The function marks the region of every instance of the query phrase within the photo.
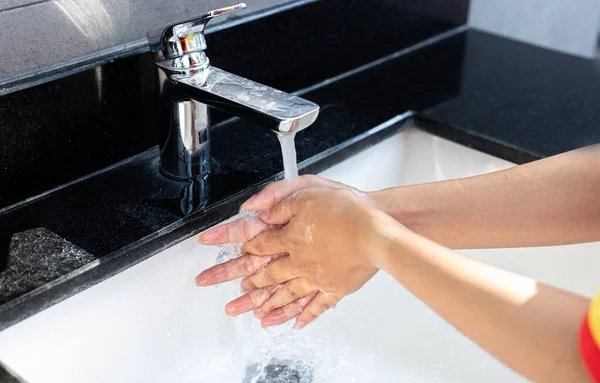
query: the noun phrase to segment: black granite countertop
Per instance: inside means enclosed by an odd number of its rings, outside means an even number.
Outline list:
[[[311,29],[282,29],[257,52],[227,60],[234,41],[243,46],[250,36],[310,20],[322,12],[301,8],[209,35],[209,46],[221,46],[210,59],[217,66],[288,91],[300,90],[303,97],[319,104],[323,108],[315,125],[297,135],[296,143],[302,172],[318,172],[398,131],[409,122],[435,134],[518,163],[525,162],[600,141],[600,109],[595,105],[600,99],[600,67],[598,61],[575,58],[471,30],[447,22],[392,9],[362,16],[376,18],[380,29],[364,37],[346,25],[350,11],[364,13],[360,6],[335,8],[334,2],[320,2],[306,7],[334,7],[328,27]],[[146,84],[153,75],[145,54],[101,67],[100,72],[108,73],[105,86],[90,86],[89,100],[79,100],[79,106],[106,120],[91,127],[102,144],[90,143],[89,153],[78,146],[90,139],[88,134],[58,136],[57,140],[67,151],[59,153],[61,160],[40,165],[30,161],[31,170],[38,166],[57,173],[38,182],[29,177],[17,192],[2,191],[0,218],[0,330],[96,283],[234,214],[242,201],[278,175],[282,168],[278,143],[272,133],[240,120],[227,120],[217,114],[212,146],[215,171],[205,184],[187,184],[168,181],[158,173],[158,159],[151,119],[142,113],[144,126],[131,126],[125,137],[131,137],[131,145],[124,145],[109,127],[120,116],[102,106],[110,103],[121,113],[128,107],[140,113],[152,112],[152,89]],[[86,73],[0,98],[0,110],[16,109],[27,118],[41,109],[26,110],[24,104],[41,94],[44,101],[55,92],[67,98],[89,84],[95,72]],[[90,124],[89,117],[53,112],[49,115],[66,126],[64,132],[77,132]],[[301,45],[301,54],[282,57],[277,52],[295,44]],[[5,164],[19,164],[21,151],[5,151]],[[11,113],[10,119],[0,114],[0,122],[16,127],[21,121]],[[71,182],[25,203],[12,204],[64,183]],[[15,182],[18,176],[9,170],[0,173],[2,182]],[[129,89],[123,93],[115,81],[123,77]],[[11,130],[17,146],[25,133]],[[115,144],[103,158],[99,152],[111,143]],[[190,214],[190,204],[204,206]],[[259,61],[270,62],[269,67],[256,67]],[[74,165],[60,171],[63,163]],[[97,170],[83,179],[71,180]],[[73,146],[61,141],[72,138]],[[399,23],[406,29],[397,33]],[[120,160],[109,168],[99,169]]]
[[[600,60],[574,57],[474,30],[470,30],[449,39],[463,45],[464,57],[458,96],[434,106],[426,111],[426,115],[453,125],[481,139],[497,142],[509,147],[514,147],[523,153],[512,161],[519,162],[549,156],[600,142]]]

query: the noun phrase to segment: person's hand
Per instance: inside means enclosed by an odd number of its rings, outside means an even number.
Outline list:
[[[359,195],[363,193],[344,184],[331,181],[315,175],[305,175],[292,182],[284,180],[272,183],[242,205],[245,210],[252,211],[262,211],[267,210],[283,199],[303,189],[322,188],[351,190]],[[276,227],[262,220],[259,215],[251,218],[240,219],[230,223],[218,226],[200,235],[199,241],[206,245],[218,245],[228,243],[243,243],[266,231],[271,230]],[[208,286],[252,275],[271,261],[272,257],[259,257],[251,255],[244,255],[240,257],[212,267],[204,271],[196,277],[196,281],[199,286]],[[227,315],[237,315],[260,308],[267,299],[277,290],[278,286],[273,286],[266,289],[258,289],[232,302],[226,306]],[[307,297],[285,308],[290,312],[299,312],[308,302]]]
[[[324,178],[314,175],[304,175],[291,182],[284,180],[274,182],[268,185],[261,191],[242,204],[242,208],[248,211],[261,211],[270,209],[273,205],[282,200],[303,189],[324,188],[353,190],[359,193],[361,192],[344,184],[328,180]],[[199,236],[199,241],[205,245],[219,245],[229,243],[243,243],[253,238],[257,235],[274,227],[260,219],[260,217],[252,217],[254,218],[240,219],[230,223],[218,226],[205,232]],[[239,275],[238,278],[247,275]],[[223,281],[217,281],[214,283],[219,283]]]
[[[287,225],[282,228],[262,233],[243,245],[243,251],[258,260],[263,256],[269,257],[275,254],[286,254],[275,259],[242,282],[242,288],[250,293],[229,304],[227,310],[238,311],[237,306],[247,304],[253,294],[257,297],[273,293],[256,312],[264,327],[282,323],[297,316],[296,326],[302,328],[346,296],[358,290],[377,272],[376,261],[378,255],[385,253],[391,233],[403,226],[381,211],[375,209],[360,195],[348,190],[314,189],[299,192],[274,205],[272,209],[262,212],[260,218],[266,223],[272,225]]]

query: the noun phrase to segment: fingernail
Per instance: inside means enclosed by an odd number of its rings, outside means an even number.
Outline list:
[[[226,305],[225,307],[225,311],[226,315],[231,316],[235,316],[236,314],[236,307],[233,305]]]
[[[261,322],[261,327],[263,328],[267,328],[272,326],[273,324],[268,322],[262,321]]]
[[[219,283],[225,280],[226,272],[221,269],[215,269],[211,270],[207,270],[199,274],[196,278],[196,282],[198,286],[208,286],[217,283]]]
[[[204,244],[210,244],[217,236],[218,235],[211,230],[204,233],[199,236],[199,242],[203,243]]]
[[[305,321],[297,321],[296,324],[296,329],[300,330],[304,328],[309,323]]]
[[[242,282],[241,289],[242,293],[246,294],[252,291],[254,289],[248,286],[244,286],[244,285]]]
[[[288,320],[288,319],[284,312],[282,312],[275,315],[272,314],[270,315],[264,319],[262,319],[261,323],[262,327],[269,327],[275,325],[281,324]]]

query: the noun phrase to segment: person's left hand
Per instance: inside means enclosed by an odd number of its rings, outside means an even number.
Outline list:
[[[221,270],[222,274],[231,273],[234,267],[249,267],[259,271],[243,280],[242,287],[249,293],[228,304],[225,310],[233,315],[247,311],[257,306],[257,301],[264,302],[254,314],[262,320],[262,325],[266,327],[282,323],[297,316],[297,327],[302,328],[344,297],[359,289],[378,271],[373,262],[374,254],[383,253],[387,242],[384,234],[392,227],[401,227],[393,218],[373,208],[356,193],[350,191],[321,189],[302,191],[276,204],[271,210],[261,213],[261,219],[272,225],[287,225],[280,229],[263,233],[244,244],[243,250],[251,255],[237,265],[231,264]],[[273,254],[286,254],[273,260]]]
[[[281,180],[268,185],[261,191],[242,205],[243,209],[250,211],[262,211],[271,209],[275,204],[301,190],[319,188],[339,189],[350,190],[369,199],[368,195],[347,185],[336,182],[314,175],[304,175],[293,181]],[[198,239],[203,245],[218,245],[228,243],[241,243],[246,242],[265,231],[271,230],[275,227],[265,222],[257,215],[251,218],[241,219],[225,224],[217,226],[201,234]],[[261,257],[245,254],[240,257],[212,267],[202,272],[196,277],[196,281],[199,286],[209,286],[252,275],[275,257]],[[266,289],[257,289],[226,306],[226,314],[231,315],[238,315],[252,310],[259,309],[278,288],[274,286]],[[285,308],[289,312],[299,312],[305,307],[309,300],[303,298]],[[256,316],[261,316],[259,311]]]

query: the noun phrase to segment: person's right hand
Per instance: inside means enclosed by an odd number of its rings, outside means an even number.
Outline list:
[[[263,233],[244,244],[242,249],[253,262],[253,270],[260,270],[243,280],[241,288],[248,293],[226,305],[227,314],[236,315],[256,306],[256,302],[260,300],[261,307],[255,313],[265,327],[276,325],[298,316],[297,327],[302,328],[344,297],[356,291],[368,281],[378,270],[378,259],[387,252],[392,234],[405,233],[406,229],[391,217],[373,207],[363,196],[349,190],[331,189],[312,189],[298,192],[278,203],[271,209],[263,211],[260,215],[263,220],[274,225],[286,225],[280,228]],[[238,262],[239,257],[223,268],[231,273]]]
[[[265,211],[271,209],[275,204],[299,191],[306,189],[322,188],[351,190],[358,193],[364,194],[358,190],[341,183],[331,181],[315,175],[305,175],[292,182],[284,180],[271,183],[258,193],[243,204],[242,208],[248,211]],[[212,267],[204,271],[196,277],[196,281],[199,286],[209,286],[252,275],[275,259],[277,257],[262,257],[254,255],[242,255],[242,256]],[[203,245],[217,245],[229,243],[243,243],[266,231],[277,227],[267,223],[256,216],[251,218],[239,219],[233,222],[215,227],[200,235],[199,240]],[[227,315],[238,315],[255,309],[256,316],[262,315],[257,310],[276,292],[279,286],[274,286],[262,289],[257,289],[239,298],[226,306]],[[310,301],[314,295],[305,297],[289,305],[288,310],[300,312]]]
[[[356,189],[344,184],[328,180],[324,178],[314,175],[304,175],[293,181],[283,180],[271,183],[258,193],[242,204],[242,208],[248,211],[261,211],[271,209],[275,204],[301,190],[319,188],[325,188],[351,190],[362,193]],[[199,236],[199,242],[205,245],[220,245],[230,243],[243,243],[253,238],[257,235],[274,227],[266,223],[258,217],[243,219],[239,219],[233,222],[218,226],[205,232]],[[233,278],[248,276],[246,274]],[[214,283],[221,283],[221,280]]]

